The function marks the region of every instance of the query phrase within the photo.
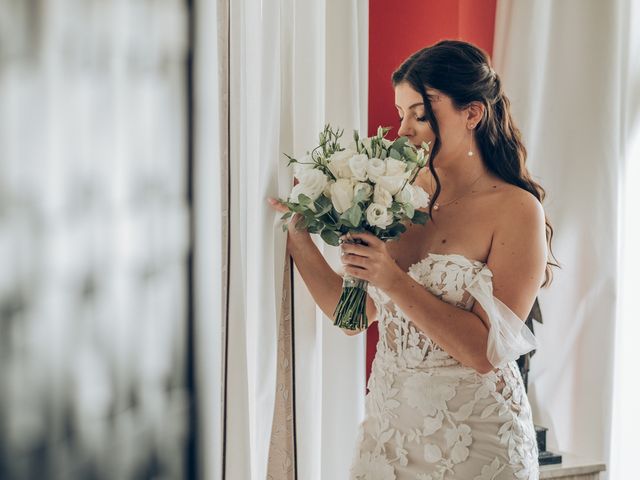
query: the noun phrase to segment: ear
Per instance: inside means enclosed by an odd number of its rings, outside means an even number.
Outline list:
[[[485,106],[481,102],[477,101],[472,101],[467,107],[467,125],[473,125],[474,127],[482,120],[484,113]]]

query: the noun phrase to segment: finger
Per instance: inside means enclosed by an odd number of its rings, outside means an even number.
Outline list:
[[[351,276],[365,280],[369,279],[368,278],[368,271],[365,269],[360,267],[349,265],[344,265],[343,269],[345,273],[349,274]]]
[[[366,269],[369,261],[368,257],[364,257],[357,255],[348,253],[342,256],[342,261],[343,265],[348,265],[360,267]]]
[[[280,212],[285,212],[290,211],[288,207],[277,200],[271,197],[268,197],[267,200],[273,208]]]
[[[352,253],[360,256],[367,257],[367,258],[371,256],[373,252],[372,253],[371,247],[364,245],[353,243],[344,243],[340,245],[342,252],[348,253]]]
[[[349,232],[341,237],[339,237],[345,241],[347,240],[349,235],[353,239],[360,238],[358,239],[364,240],[369,246],[378,245],[384,243],[374,235],[368,232]]]

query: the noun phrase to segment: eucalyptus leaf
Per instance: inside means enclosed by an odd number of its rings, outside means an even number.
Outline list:
[[[326,228],[322,230],[321,234],[320,234],[322,239],[328,244],[334,246],[338,246],[339,244],[339,235],[334,231]]]
[[[361,220],[362,214],[362,210],[358,204],[355,204],[346,211],[349,212],[347,217],[349,221],[353,226],[357,228],[359,225]]]
[[[307,206],[312,202],[311,198],[302,193],[301,192],[298,196],[298,200],[299,204],[306,206]]]
[[[401,153],[395,148],[391,148],[389,152],[389,156],[397,160],[402,160],[403,158]]]
[[[419,224],[424,225],[430,217],[430,215],[426,212],[424,212],[420,210],[415,210],[414,214],[411,220],[414,224]]]

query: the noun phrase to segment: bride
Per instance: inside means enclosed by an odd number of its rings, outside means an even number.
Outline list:
[[[540,290],[552,281],[549,257],[553,232],[543,210],[544,189],[531,179],[525,165],[526,151],[510,113],[510,104],[486,53],[468,42],[445,40],[412,54],[392,75],[400,136],[407,136],[415,146],[431,141],[431,159],[415,181],[430,194],[430,220],[424,225],[407,223],[407,229],[396,242],[384,242],[367,232],[342,236],[340,249],[344,272],[368,281],[367,316],[378,321],[379,338],[365,401],[365,418],[361,424],[350,473],[350,479],[417,480],[454,479],[538,479],[538,447],[531,410],[516,359],[537,347],[536,339],[524,323]],[[342,277],[328,265],[306,231],[297,231],[293,226],[300,217],[296,213],[289,226],[287,248],[316,303],[331,319],[342,288]],[[270,198],[275,209],[286,212],[285,206]],[[350,238],[361,238],[365,244],[350,243]],[[350,336],[361,332],[344,330]]]

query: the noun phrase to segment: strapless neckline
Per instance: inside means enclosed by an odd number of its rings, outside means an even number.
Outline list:
[[[424,257],[415,262],[408,267],[405,271],[405,273],[408,273],[426,261],[430,259],[439,260],[447,258],[456,258],[472,266],[486,266],[486,263],[478,260],[472,259],[461,254],[457,253],[447,253],[441,254],[430,252]]]

